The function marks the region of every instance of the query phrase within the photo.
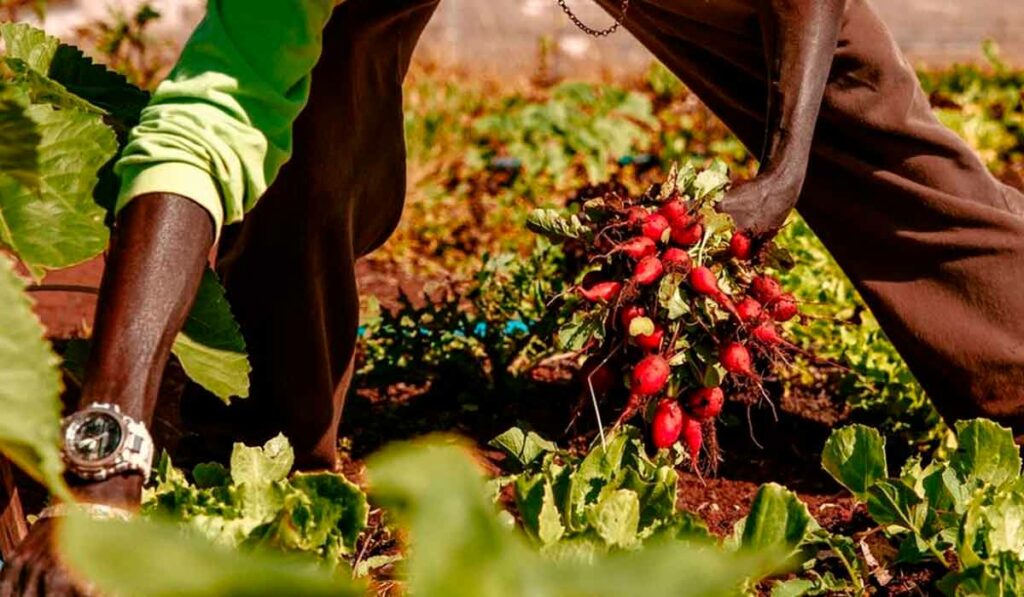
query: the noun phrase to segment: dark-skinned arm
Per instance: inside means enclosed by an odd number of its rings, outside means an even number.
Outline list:
[[[199,286],[214,237],[214,223],[208,211],[190,199],[171,194],[150,194],[137,197],[119,214],[100,291],[90,361],[83,384],[82,405],[99,402],[115,404],[128,415],[150,426],[157,401],[159,385],[175,337],[184,323]],[[35,595],[71,596],[85,594],[58,560],[53,547],[55,518],[37,521],[0,573],[0,597]],[[99,482],[86,482],[69,477],[73,493],[82,502],[110,505],[131,510],[138,508],[143,482],[141,474],[127,473]]]
[[[796,204],[804,184],[816,125],[837,45],[844,8],[844,0],[760,0],[759,7],[769,78],[766,136],[759,175],[752,183],[735,188],[723,201],[722,209],[733,216],[738,228],[760,235],[771,234],[779,229]]]

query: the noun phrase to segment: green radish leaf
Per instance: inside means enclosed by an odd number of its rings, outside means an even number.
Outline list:
[[[592,526],[607,545],[615,547],[628,548],[637,543],[640,517],[640,503],[636,493],[626,489],[618,489],[606,495],[588,511],[588,518]]]
[[[527,227],[532,231],[556,241],[575,240],[589,237],[590,229],[580,221],[576,215],[564,217],[555,209],[536,209],[527,217]]]
[[[565,323],[559,330],[557,336],[557,343],[560,349],[572,352],[581,350],[592,341],[601,341],[604,336],[604,323],[606,319],[607,309],[602,308],[589,311],[576,311],[569,322]]]
[[[558,451],[557,445],[532,431],[527,432],[518,427],[513,427],[493,439],[487,444],[503,451],[518,462],[521,467],[525,467],[533,462],[543,454]]]
[[[104,221],[105,212],[93,199],[93,191],[97,183],[97,173],[115,154],[117,146],[113,133],[97,115],[69,109],[57,110],[47,105],[32,105],[24,113],[35,122],[41,139],[38,149],[39,165],[39,188],[25,185],[22,180],[0,172],[0,241],[8,245],[29,268],[35,277],[41,277],[44,270],[67,267],[88,260],[106,249],[109,233]]]
[[[194,381],[228,404],[233,397],[246,398],[249,392],[249,375],[251,368],[239,326],[232,314],[223,289],[213,271],[208,269],[203,278],[190,314],[172,347],[172,351],[179,360],[186,374]]]
[[[727,187],[730,181],[728,171],[728,167],[723,162],[716,160],[710,167],[697,174],[693,184],[694,196],[697,201],[713,195],[722,191]]]
[[[294,463],[294,452],[287,439],[283,434],[279,434],[260,447],[250,447],[240,443],[235,443],[230,460],[231,479],[237,484],[247,483],[253,486],[261,486],[286,479]]]
[[[1009,429],[987,420],[977,419],[969,421],[961,421],[956,424],[956,429],[958,446],[950,461],[951,466],[965,479],[995,486],[1000,486],[1019,477],[1022,464],[1019,447],[1015,444],[1013,432]]]
[[[793,492],[775,483],[769,483],[761,486],[755,497],[743,528],[740,545],[746,550],[793,554],[805,540],[818,526],[805,505]]]
[[[635,317],[630,322],[628,333],[631,337],[642,336],[647,336],[653,334],[655,330],[655,324],[649,317]]]
[[[339,597],[365,595],[366,588],[342,575],[332,574],[312,561],[256,550],[239,551],[216,546],[199,537],[183,533],[180,526],[139,521],[99,521],[77,515],[68,517],[59,529],[58,538],[62,560],[82,578],[86,578],[105,594],[165,596],[252,595],[281,595]],[[155,563],[154,554],[159,554],[159,565]]]
[[[822,455],[822,466],[833,478],[860,499],[864,499],[869,488],[878,481],[887,478],[887,465],[885,451],[885,440],[877,430],[863,425],[852,425],[834,431],[826,442]]]
[[[0,414],[0,451],[25,472],[48,487],[50,491],[65,500],[70,495],[62,478],[63,465],[60,453],[62,443],[60,433],[61,403],[60,399],[61,385],[57,358],[44,339],[44,330],[32,310],[30,302],[24,292],[25,284],[15,273],[11,260],[0,253],[0,335]]]
[[[660,282],[657,295],[659,306],[667,311],[667,314],[670,320],[677,320],[691,311],[689,305],[685,300],[680,290],[685,281],[685,275],[677,273],[672,273],[664,276]]]

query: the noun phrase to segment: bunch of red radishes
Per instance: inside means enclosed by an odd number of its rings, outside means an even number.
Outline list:
[[[549,210],[531,219],[531,228],[558,238],[574,240],[582,249],[589,267],[564,304],[571,317],[559,337],[575,339],[569,347],[588,357],[583,370],[594,404],[624,384],[629,395],[617,425],[642,412],[650,423],[650,437],[655,448],[669,448],[679,440],[696,463],[728,396],[763,396],[761,381],[790,346],[777,325],[799,315],[797,301],[763,270],[780,255],[770,243],[759,243],[733,228],[731,219],[715,210],[729,182],[723,167],[697,173],[691,168],[673,170],[666,181],[636,198],[613,193],[584,202],[577,213],[556,221]]]

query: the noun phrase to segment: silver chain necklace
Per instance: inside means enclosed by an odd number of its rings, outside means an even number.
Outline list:
[[[618,30],[622,24],[626,16],[630,4],[630,0],[622,0],[619,11],[619,15],[615,20],[614,24],[604,29],[599,30],[591,27],[582,22],[568,5],[565,0],[556,0],[563,11],[577,28],[589,35],[598,38],[605,37],[612,34]]]

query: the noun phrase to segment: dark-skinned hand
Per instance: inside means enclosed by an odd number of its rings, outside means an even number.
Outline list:
[[[58,518],[41,519],[31,527],[27,536],[20,544],[15,552],[6,558],[0,574],[0,597],[83,597],[94,594],[74,581],[56,554],[55,534]]]
[[[727,193],[719,206],[719,210],[730,215],[733,219],[737,229],[763,240],[769,239],[777,233],[796,204],[800,191],[800,185],[772,175],[762,175],[747,183],[735,187]]]

